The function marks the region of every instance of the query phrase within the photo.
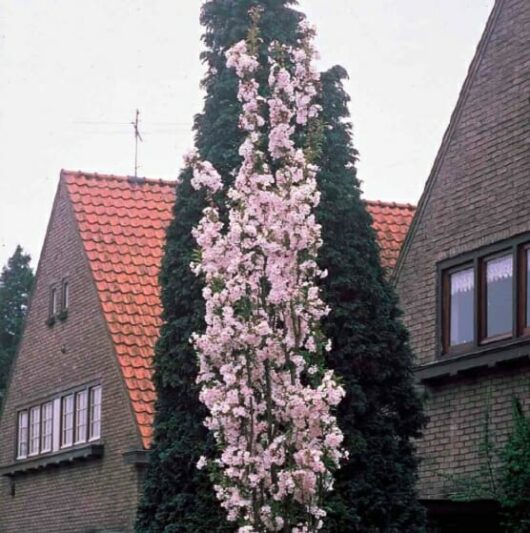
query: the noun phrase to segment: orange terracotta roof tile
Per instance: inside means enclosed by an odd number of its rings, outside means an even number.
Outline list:
[[[381,263],[386,268],[393,269],[397,261],[402,246],[415,213],[416,207],[410,204],[400,204],[392,202],[370,201],[365,201],[366,208],[373,220],[373,227],[375,231],[380,250]]]
[[[175,199],[175,183],[161,180],[137,179],[107,175],[62,171],[61,178],[65,182],[76,218],[80,234],[96,285],[102,307],[144,445],[147,449],[152,439],[156,395],[152,377],[154,347],[159,334],[161,308],[158,278],[166,230],[172,216],[172,209]],[[372,218],[381,252],[381,259],[384,267],[393,268],[415,211],[412,205],[367,201],[366,206]]]
[[[175,197],[174,183],[165,181],[121,178],[113,176],[63,171],[62,176],[68,190],[84,247],[89,261],[105,316],[145,448],[149,447],[153,430],[154,405],[156,397],[152,377],[152,360],[155,344],[159,334],[161,308],[158,283],[158,277],[166,229],[171,219]]]

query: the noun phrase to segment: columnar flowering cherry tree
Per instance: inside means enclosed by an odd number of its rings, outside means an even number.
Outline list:
[[[321,332],[320,321],[328,311],[321,298],[315,281],[325,275],[315,263],[321,243],[321,230],[312,213],[319,200],[315,176],[318,169],[309,162],[310,126],[320,110],[314,102],[319,76],[314,66],[313,30],[304,23],[298,47],[290,49],[277,44],[270,48],[268,87],[260,87],[256,77],[261,68],[256,54],[256,35],[233,46],[227,53],[227,65],[235,70],[240,80],[238,97],[242,105],[240,127],[248,134],[240,149],[243,162],[228,193],[228,222],[223,224],[215,198],[223,186],[222,178],[209,162],[200,160],[197,153],[189,154],[188,163],[193,169],[193,187],[205,190],[210,201],[194,234],[201,254],[191,268],[205,279],[206,332],[192,336],[200,361],[198,381],[202,386],[201,399],[211,413],[204,423],[214,434],[221,452],[215,460],[200,459],[198,467],[210,466],[216,479],[215,491],[230,520],[240,523],[239,533],[274,531],[311,532],[321,529],[325,513],[321,506],[322,495],[332,488],[333,475],[345,453],[341,445],[343,437],[332,411],[345,393],[324,363],[325,351],[331,348]]]

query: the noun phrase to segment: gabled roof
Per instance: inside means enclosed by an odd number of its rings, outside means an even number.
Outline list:
[[[152,377],[153,350],[159,334],[161,308],[158,278],[165,239],[165,232],[172,216],[172,209],[175,199],[175,182],[66,171],[62,171],[61,178],[65,183],[73,207],[81,238],[95,282],[102,308],[115,348],[116,353],[144,444],[148,448],[152,438],[156,395]],[[414,207],[410,205],[369,201],[366,206],[374,221],[374,227],[381,250],[382,264],[391,269],[394,265],[414,212]]]
[[[435,159],[417,207],[417,213],[412,222],[409,231],[403,244],[402,251],[396,263],[393,275],[394,279],[398,279],[410,245],[418,228],[422,221],[439,173],[449,150],[450,145],[470,94],[474,81],[476,77],[500,15],[508,0],[495,0],[495,4],[487,22],[474,56],[469,67],[467,75],[461,90],[454,110],[451,116],[449,124],[444,134],[441,145]]]

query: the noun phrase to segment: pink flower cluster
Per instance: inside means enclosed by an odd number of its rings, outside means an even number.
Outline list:
[[[193,186],[206,189],[211,201],[194,233],[200,252],[200,260],[191,265],[195,273],[205,278],[206,331],[191,338],[199,357],[200,398],[211,413],[204,424],[215,434],[221,453],[209,466],[220,474],[215,490],[231,521],[240,522],[240,533],[271,531],[313,532],[321,528],[325,514],[321,504],[323,494],[332,488],[333,473],[346,453],[342,447],[343,437],[332,412],[344,395],[344,391],[324,364],[324,352],[332,348],[320,330],[320,321],[329,311],[321,299],[315,280],[326,275],[317,266],[316,259],[321,243],[321,231],[313,212],[319,201],[315,166],[308,163],[303,149],[295,145],[294,132],[318,114],[318,107],[313,102],[319,77],[313,65],[312,30],[306,26],[298,47],[281,51],[290,58],[289,66],[281,66],[272,53],[267,100],[260,97],[255,75],[260,66],[242,40],[227,53],[227,64],[235,69],[240,79],[238,98],[243,106],[239,124],[248,135],[239,150],[243,160],[229,194],[228,222],[224,226],[212,195],[221,188],[221,178],[209,162],[202,162],[195,153],[187,160],[194,170]],[[201,458],[198,468],[207,466],[208,460]]]

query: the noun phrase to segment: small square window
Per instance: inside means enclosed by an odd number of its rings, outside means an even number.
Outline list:
[[[64,280],[62,286],[62,311],[64,311],[68,310],[69,306],[70,291],[69,286],[69,282],[66,280]]]
[[[58,314],[59,310],[59,308],[58,291],[56,287],[52,287],[50,293],[50,318],[54,317]]]

